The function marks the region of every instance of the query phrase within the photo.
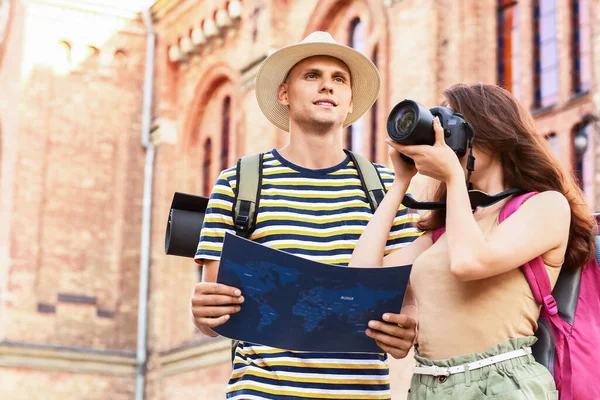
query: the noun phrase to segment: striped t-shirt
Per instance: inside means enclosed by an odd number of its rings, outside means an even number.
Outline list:
[[[372,215],[371,210],[354,165],[349,157],[338,165],[327,169],[311,170],[293,164],[283,158],[275,149],[264,155],[262,186],[256,228],[250,239],[263,245],[319,262],[346,266],[358,239]],[[237,348],[231,377],[227,389],[227,399],[271,399],[275,397],[289,399],[390,399],[389,371],[386,354],[361,354],[294,352],[241,342]],[[195,259],[219,260],[225,231],[235,234],[232,217],[232,205],[236,191],[236,168],[231,168],[221,173],[213,189],[206,213]],[[417,217],[401,207],[394,222],[386,247],[386,254],[413,241],[419,235],[413,225]],[[377,165],[381,176],[388,190],[393,180],[393,174],[388,168]]]

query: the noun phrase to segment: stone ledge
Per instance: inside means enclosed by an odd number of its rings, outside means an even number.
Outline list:
[[[196,370],[216,364],[220,364],[226,362],[231,363],[231,340],[223,338],[207,340],[205,339],[188,344],[161,354],[160,361],[163,376],[170,376]]]
[[[104,351],[93,349],[30,344],[15,342],[0,342],[0,367],[13,367],[52,370],[65,371],[81,373],[93,373],[131,377],[136,376],[136,361],[135,352],[108,350]]]

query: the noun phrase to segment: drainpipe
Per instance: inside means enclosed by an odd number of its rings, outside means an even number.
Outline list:
[[[154,168],[155,148],[150,139],[150,133],[152,118],[153,88],[155,48],[156,37],[153,26],[151,10],[147,8],[142,13],[147,33],[145,71],[143,94],[143,99],[141,143],[146,152],[144,171],[143,198],[140,256],[139,277],[139,290],[137,336],[136,365],[137,370],[136,377],[136,387],[135,400],[145,400],[145,386],[147,366],[147,332],[148,310],[148,297],[150,253],[152,198],[152,188]]]

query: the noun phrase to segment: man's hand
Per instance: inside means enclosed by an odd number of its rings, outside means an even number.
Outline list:
[[[194,323],[198,327],[202,333],[212,337],[218,336],[211,328],[221,325],[229,319],[230,315],[240,310],[240,305],[244,300],[239,289],[216,283],[210,282],[200,282],[195,285],[194,291],[191,300],[191,307]]]
[[[409,352],[414,342],[416,335],[416,323],[414,319],[405,315],[387,313],[383,315],[383,321],[370,320],[368,325],[370,329],[367,328],[366,335],[376,340],[377,345],[386,352],[396,359],[404,358]]]

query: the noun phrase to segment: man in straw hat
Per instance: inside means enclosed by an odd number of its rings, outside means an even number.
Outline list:
[[[277,127],[290,133],[289,144],[279,150],[274,149],[264,154],[261,197],[256,229],[249,238],[259,243],[320,262],[347,265],[354,246],[372,214],[355,167],[347,153],[343,151],[343,129],[361,117],[374,103],[379,93],[380,81],[378,70],[368,58],[352,48],[337,43],[327,32],[314,32],[300,43],[282,48],[271,55],[264,61],[256,77],[256,96],[262,112]],[[389,313],[382,317],[383,321],[371,321],[366,334],[375,339],[383,354],[300,353],[245,343],[238,343],[231,377],[226,397],[236,399],[307,398],[390,399],[389,371],[385,352],[397,358],[405,357],[415,338],[415,321],[405,315]],[[210,336],[218,336],[211,328],[225,323],[231,314],[239,311],[244,299],[239,289],[215,283],[224,232],[234,233],[231,205],[235,197],[236,167],[221,172],[211,196],[196,256],[196,261],[203,264],[203,282],[196,285],[192,301],[192,311],[195,323],[202,332]],[[401,209],[388,239],[388,248],[403,246],[413,240],[417,234],[411,224],[413,216]],[[393,172],[378,164],[379,172],[388,189],[393,181]]]

